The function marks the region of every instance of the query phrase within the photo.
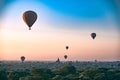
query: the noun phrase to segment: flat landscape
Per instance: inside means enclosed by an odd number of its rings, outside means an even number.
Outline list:
[[[91,61],[72,61],[74,62],[70,61],[64,61],[60,62],[50,61],[26,61],[22,63],[21,61],[1,61],[0,64],[0,70],[3,70],[4,69],[8,71],[17,71],[23,69],[21,70],[26,69],[28,69],[29,70],[34,67],[35,68],[43,68],[54,69],[58,69],[59,67],[59,69],[63,67],[63,66],[67,66],[71,65],[77,67],[75,68],[79,70],[82,69],[86,69],[95,67],[102,68],[112,68],[119,69],[120,67],[120,61],[112,61],[114,62],[110,61],[112,62],[108,61],[110,62],[104,61],[100,61],[102,62],[97,61],[99,62]]]
[[[24,62],[18,61],[1,61],[0,64],[0,80],[120,80],[120,62],[118,61],[108,62],[90,61],[64,61],[60,62],[48,61],[28,61]]]

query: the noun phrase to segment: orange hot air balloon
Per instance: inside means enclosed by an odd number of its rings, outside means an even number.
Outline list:
[[[30,31],[33,24],[34,24],[37,19],[37,14],[33,11],[27,11],[23,13],[23,19],[25,23],[26,23],[29,28]]]

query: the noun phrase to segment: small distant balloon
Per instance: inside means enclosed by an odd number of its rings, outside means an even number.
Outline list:
[[[36,12],[32,11],[27,11],[23,13],[23,19],[25,23],[26,23],[29,28],[30,31],[33,24],[34,24],[37,19],[37,15]]]
[[[67,59],[67,55],[64,55],[64,58]]]
[[[69,48],[69,46],[66,46],[66,50],[70,49]]]
[[[22,56],[21,57],[22,64],[24,62],[25,58],[26,57]]]
[[[96,36],[96,33],[91,33],[91,36],[94,40]]]

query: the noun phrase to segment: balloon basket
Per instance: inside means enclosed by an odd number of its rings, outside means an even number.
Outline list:
[[[31,30],[31,27],[29,27],[29,30]]]

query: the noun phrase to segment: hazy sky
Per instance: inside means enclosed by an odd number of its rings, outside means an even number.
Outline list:
[[[64,57],[65,54],[69,56],[67,60],[80,60],[85,61],[98,59],[96,60],[119,60],[120,56],[119,53],[119,32],[118,17],[117,12],[118,14],[118,9],[114,1],[115,0],[1,0],[0,3],[0,59],[3,60],[20,60],[20,56],[25,56],[27,61],[28,60],[43,60],[41,61],[55,60],[59,57],[61,60],[65,60]],[[28,10],[32,10],[36,12],[38,16],[37,20],[33,26],[32,25],[32,30],[28,30],[27,26],[24,22],[22,18],[22,14]],[[94,41],[90,35],[93,31],[94,32],[98,35],[97,36]],[[68,44],[69,48],[67,51],[65,48],[66,44],[67,46]]]

